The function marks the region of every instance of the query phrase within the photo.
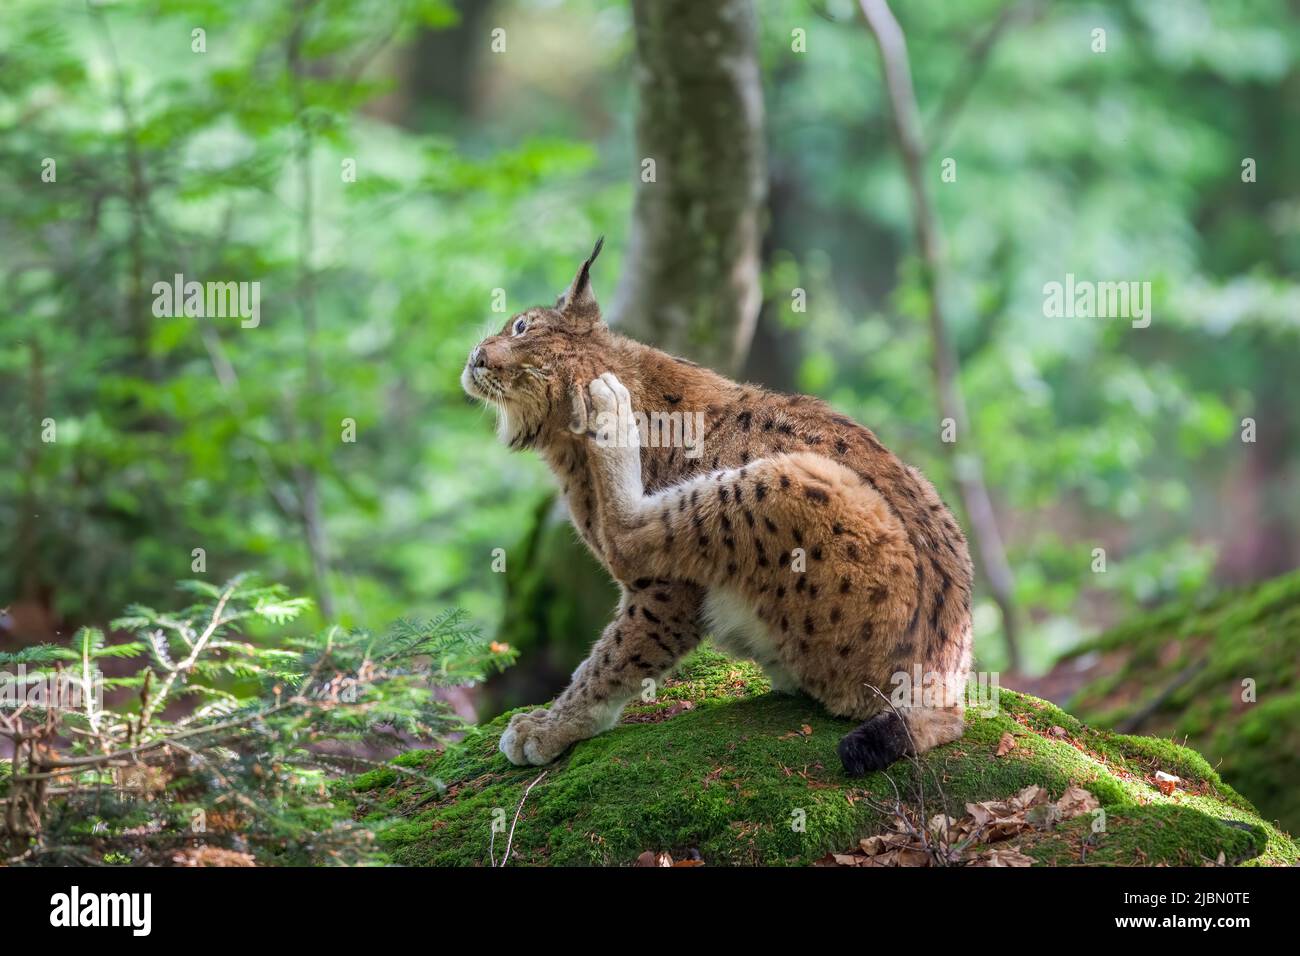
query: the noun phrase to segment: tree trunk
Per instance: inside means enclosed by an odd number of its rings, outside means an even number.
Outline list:
[[[637,194],[624,269],[609,316],[629,335],[732,375],[739,371],[750,346],[761,304],[760,249],[766,187],[762,89],[757,56],[756,18],[751,0],[634,0],[639,106],[637,129]]]

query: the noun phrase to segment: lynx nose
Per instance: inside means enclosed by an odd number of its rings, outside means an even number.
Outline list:
[[[470,353],[469,360],[469,365],[474,368],[485,368],[487,363],[485,352],[482,346],[478,346]]]

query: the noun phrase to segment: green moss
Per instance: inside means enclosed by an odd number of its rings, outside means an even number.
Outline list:
[[[1266,817],[1295,832],[1300,827],[1300,639],[1300,571],[1246,589],[1173,604],[1133,619],[1070,653],[1073,658],[1100,653],[1110,672],[1088,684],[1069,701],[1070,708],[1098,727],[1120,727],[1140,719],[1138,730],[1182,739],[1203,753],[1232,787],[1249,797]],[[1255,700],[1243,700],[1246,680],[1253,683]]]
[[[1045,701],[1003,691],[995,715],[972,717],[963,739],[925,755],[919,770],[908,761],[856,781],[844,777],[835,747],[854,722],[830,718],[812,699],[772,694],[757,668],[701,648],[685,662],[654,704],[629,708],[630,722],[577,746],[549,768],[523,804],[513,838],[512,864],[626,865],[646,850],[697,851],[710,864],[805,864],[888,825],[878,806],[893,802],[896,786],[907,802],[960,815],[967,801],[1001,799],[1033,783],[1057,796],[1073,783],[1095,793],[1107,814],[1104,833],[1091,834],[1091,816],[1025,840],[1025,852],[1044,863],[1157,863],[1197,863],[1223,855],[1232,862],[1293,863],[1300,855],[1290,838],[1264,823],[1200,756],[1167,742],[1096,732]],[[398,821],[381,831],[381,842],[396,863],[415,865],[487,865],[496,820],[495,856],[500,861],[509,828],[526,789],[542,770],[512,767],[496,749],[507,713],[440,755],[425,750],[398,758],[447,785],[444,791],[404,774],[385,779],[370,773],[356,781],[357,816],[394,815]],[[1182,776],[1184,790],[1166,798],[1150,782],[1156,768]],[[1000,739],[1010,732],[1018,745],[1004,757],[995,757]],[[689,710],[670,704],[689,700]]]

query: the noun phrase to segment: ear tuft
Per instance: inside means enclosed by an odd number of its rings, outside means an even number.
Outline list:
[[[604,239],[603,234],[596,242],[590,255],[583,264],[566,292],[557,300],[556,308],[566,315],[589,317],[588,312],[598,316],[598,307],[590,281],[590,269],[602,250]]]

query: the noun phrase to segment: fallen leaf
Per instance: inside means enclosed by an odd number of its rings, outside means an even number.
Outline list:
[[[1015,744],[1013,735],[1009,733],[1004,733],[1001,737],[995,754],[998,758],[1004,756],[1014,748]]]
[[[863,852],[870,856],[874,856],[878,855],[884,851],[886,845],[882,837],[878,836],[871,836],[873,837],[864,838],[859,841],[859,845]]]
[[[1034,859],[1013,848],[1004,847],[990,850],[972,862],[972,866],[999,867],[1028,867],[1034,864]]]
[[[1069,819],[1086,813],[1090,813],[1100,807],[1100,803],[1095,795],[1081,787],[1070,786],[1056,803],[1057,809],[1061,811],[1062,818]]]
[[[1156,771],[1155,776],[1155,785],[1162,794],[1169,796],[1173,794],[1181,780],[1179,777],[1162,771]]]

